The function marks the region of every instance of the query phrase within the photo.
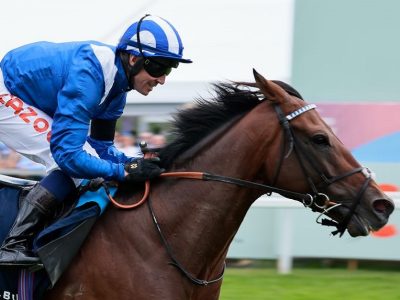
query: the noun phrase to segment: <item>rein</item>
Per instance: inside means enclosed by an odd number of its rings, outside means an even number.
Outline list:
[[[166,172],[159,175],[159,177],[171,177],[178,178],[199,180],[208,181],[216,181],[243,187],[260,190],[266,193],[271,193],[273,192],[278,193],[288,198],[301,201],[307,207],[313,204],[314,201],[312,196],[308,194],[299,193],[282,189],[276,187],[254,182],[236,178],[225,176],[204,172]],[[108,198],[116,207],[123,209],[132,209],[137,207],[144,203],[147,199],[150,191],[150,181],[145,181],[145,189],[143,197],[138,202],[131,204],[122,204],[113,198],[109,192],[106,184],[104,184]]]
[[[291,199],[301,201],[305,207],[313,208],[315,206],[322,211],[316,221],[322,225],[338,227],[336,231],[332,232],[333,236],[340,232],[340,238],[344,233],[348,224],[354,214],[371,179],[371,174],[367,169],[362,167],[356,168],[344,174],[332,177],[327,177],[305,153],[292,130],[289,121],[308,111],[316,108],[316,105],[312,104],[306,105],[288,115],[285,116],[279,106],[275,104],[274,107],[281,125],[284,131],[285,137],[284,141],[289,140],[289,151],[284,155],[285,147],[284,143],[283,150],[273,181],[274,184],[279,176],[283,160],[291,154],[293,149],[296,154],[303,172],[310,185],[313,195],[294,192],[263,184],[236,178],[203,172],[172,172],[162,173],[159,177],[169,177],[190,179],[208,181],[216,181],[243,187],[260,190],[268,194],[274,192]],[[319,222],[320,217],[324,215],[331,210],[342,205],[331,201],[327,195],[323,193],[319,193],[316,186],[311,178],[302,158],[306,160],[322,179],[323,183],[327,186],[354,174],[361,172],[367,177],[358,193],[355,201],[351,206],[348,213],[342,222],[337,222],[333,220],[325,219]],[[210,280],[204,280],[196,278],[183,267],[175,257],[171,248],[161,229],[153,208],[151,200],[148,196],[150,192],[150,182],[146,180],[144,194],[140,201],[133,204],[122,204],[116,201],[111,195],[105,182],[102,183],[109,199],[116,207],[123,209],[130,209],[138,207],[148,199],[148,205],[153,222],[165,248],[172,262],[170,263],[179,269],[181,273],[187,277],[191,282],[197,285],[204,286],[218,282],[223,279],[226,264],[225,262],[221,273],[217,278]]]
[[[292,199],[298,200],[302,200],[303,203],[310,199],[311,195],[309,194],[304,194],[290,191],[267,185],[241,179],[225,176],[210,173],[202,172],[168,172],[160,175],[160,177],[170,177],[181,178],[194,179],[206,181],[216,181],[235,185],[248,188],[255,189],[262,191],[266,193],[271,193],[273,192],[278,193]]]
[[[302,199],[303,204],[307,207],[306,203],[313,203],[313,197],[309,194],[303,194],[285,190],[270,186],[245,180],[224,176],[202,172],[170,172],[166,173],[162,173],[159,177],[169,177],[190,179],[208,181],[216,181],[259,190],[269,193],[276,192],[290,198],[298,200]],[[147,202],[152,219],[157,231],[172,262],[170,264],[178,268],[180,272],[184,275],[194,284],[202,286],[205,286],[216,283],[222,280],[225,272],[226,266],[225,261],[221,273],[217,278],[210,280],[198,279],[188,272],[176,258],[169,244],[162,231],[154,211],[150,197],[148,197],[150,190],[150,181],[145,181],[145,191],[143,197],[136,203],[128,205],[121,204],[112,197],[106,184],[104,181],[102,184],[110,201],[117,207],[123,209],[132,209],[137,207],[144,203],[148,198]]]

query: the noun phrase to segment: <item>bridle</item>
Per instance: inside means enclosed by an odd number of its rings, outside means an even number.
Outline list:
[[[160,177],[173,177],[212,181],[217,181],[262,191],[268,194],[274,192],[286,197],[301,201],[305,207],[320,211],[320,215],[317,217],[316,222],[322,225],[329,226],[335,226],[337,229],[331,233],[335,235],[339,233],[340,238],[344,233],[349,223],[357,208],[368,185],[372,178],[371,173],[367,168],[359,167],[337,176],[327,176],[315,163],[308,155],[296,136],[289,122],[295,118],[317,107],[313,104],[308,104],[285,116],[279,104],[272,104],[277,114],[279,122],[283,129],[285,136],[280,157],[271,186],[231,177],[201,172],[170,172],[161,174]],[[344,204],[332,202],[327,195],[318,191],[317,186],[323,186],[324,188],[359,172],[365,175],[366,179],[357,194],[356,199],[349,208],[349,212],[340,223],[330,219],[325,219],[319,220],[322,216]],[[308,194],[299,193],[279,188],[273,186],[278,178],[284,159],[288,157],[292,151],[295,152],[303,173],[309,183],[312,193]],[[191,282],[198,285],[205,286],[218,282],[223,278],[225,267],[225,263],[221,273],[218,277],[212,280],[204,280],[196,278],[187,271],[178,261],[175,257],[170,246],[161,229],[153,208],[150,197],[148,203],[153,222],[168,254],[172,261],[172,265],[176,266]],[[102,183],[111,202],[116,206],[120,208],[127,209],[135,208],[145,202],[149,194],[150,186],[149,180],[145,185],[145,193],[142,199],[134,204],[126,205],[118,203],[110,194],[106,183]],[[315,184],[304,162],[308,163],[321,180],[319,184]],[[286,147],[286,142],[290,144]],[[285,153],[287,147],[289,150]]]
[[[281,157],[273,182],[275,183],[279,175],[282,164],[283,158],[288,156],[293,149],[296,155],[301,168],[312,191],[311,197],[307,198],[311,201],[307,202],[303,200],[303,204],[308,207],[322,211],[318,217],[317,216],[316,222],[322,225],[329,226],[334,226],[338,229],[332,232],[333,236],[339,233],[340,238],[343,235],[358,206],[361,202],[362,197],[372,178],[372,174],[368,168],[362,167],[356,168],[340,175],[334,176],[327,176],[311,158],[307,154],[304,148],[294,133],[292,128],[289,122],[295,118],[308,111],[316,108],[316,104],[309,104],[302,107],[286,116],[283,113],[281,108],[278,104],[274,104],[274,108],[277,114],[279,122],[283,128],[286,138],[284,144],[287,140],[289,143],[289,149],[286,155],[282,152]],[[336,203],[331,201],[327,195],[318,191],[317,186],[321,186],[325,188],[345,178],[353,175],[360,172],[366,177],[366,179],[358,192],[355,200],[349,208],[349,211],[342,221],[338,222],[328,219],[323,219],[319,221],[322,215],[326,214],[333,209],[343,205],[342,203]],[[321,180],[321,183],[315,184],[305,165],[305,160],[316,173]],[[282,151],[285,151],[286,146],[283,146]]]
[[[241,179],[225,176],[203,172],[169,172],[161,174],[160,177],[168,177],[183,178],[210,181],[217,181],[262,191],[269,195],[274,192],[286,197],[300,201],[306,207],[320,211],[320,215],[316,219],[317,223],[327,226],[334,226],[338,229],[332,232],[333,236],[339,233],[340,238],[344,233],[347,226],[361,201],[362,197],[372,178],[372,174],[368,168],[362,167],[356,168],[340,175],[334,176],[327,176],[311,158],[307,154],[292,129],[290,121],[303,114],[311,110],[316,108],[316,104],[308,104],[285,116],[281,108],[278,104],[273,104],[279,122],[283,129],[285,136],[279,161],[271,185],[267,185]],[[340,222],[324,219],[318,220],[329,211],[344,204],[332,202],[327,195],[318,191],[317,186],[325,188],[334,183],[360,172],[367,178],[356,196],[356,199],[349,208],[349,211],[345,218]],[[291,152],[295,153],[303,173],[311,189],[312,193],[300,193],[278,188],[274,186],[278,178],[282,168],[283,160],[289,156]],[[146,186],[144,195],[141,200],[134,204],[130,205],[120,204],[109,195],[111,202],[116,206],[123,209],[132,209],[144,203],[149,195],[150,183],[146,181]],[[305,165],[305,160],[322,181],[316,185]],[[285,155],[286,148],[289,149]],[[287,148],[286,143],[290,143]],[[237,118],[236,122],[241,118]]]

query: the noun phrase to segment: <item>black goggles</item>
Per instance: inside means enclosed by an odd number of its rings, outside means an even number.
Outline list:
[[[145,59],[143,63],[143,67],[150,76],[155,77],[159,77],[170,74],[172,70],[172,68],[177,68],[179,64],[179,62],[170,60],[164,60],[153,58],[154,59],[146,58]]]

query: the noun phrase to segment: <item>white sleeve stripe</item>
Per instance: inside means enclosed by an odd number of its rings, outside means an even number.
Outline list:
[[[91,46],[96,57],[100,63],[102,69],[104,80],[105,89],[104,94],[99,104],[100,106],[104,102],[108,95],[113,85],[115,76],[117,72],[117,68],[114,63],[115,59],[115,55],[113,51],[108,47],[91,44]]]

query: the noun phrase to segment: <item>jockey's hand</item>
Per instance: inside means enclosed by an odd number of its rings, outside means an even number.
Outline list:
[[[165,172],[165,169],[159,167],[160,160],[158,157],[148,158],[149,159],[142,158],[136,159],[129,162],[125,163],[125,167],[126,174],[125,179],[129,181],[136,182],[143,182],[147,180],[153,179],[157,177],[162,173]]]

